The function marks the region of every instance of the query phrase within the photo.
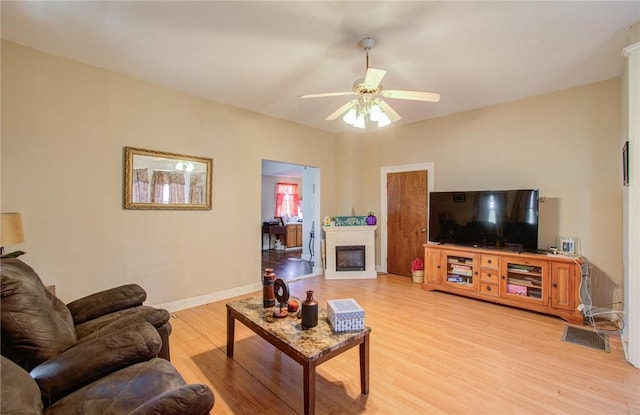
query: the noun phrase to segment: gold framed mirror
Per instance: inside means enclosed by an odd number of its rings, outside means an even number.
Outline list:
[[[209,158],[172,153],[129,147],[124,147],[124,209],[161,209],[184,210],[210,210],[212,203],[212,170],[213,160]]]

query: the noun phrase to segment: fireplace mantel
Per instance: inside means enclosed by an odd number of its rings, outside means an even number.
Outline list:
[[[375,270],[375,231],[378,226],[330,226],[322,228],[325,232],[326,266],[324,273],[326,279],[339,279],[376,278],[377,274]],[[365,270],[361,271],[336,271],[336,246],[356,246],[361,245],[365,247]]]

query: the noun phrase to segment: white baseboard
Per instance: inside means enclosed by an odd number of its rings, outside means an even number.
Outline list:
[[[165,309],[170,312],[174,312],[210,303],[219,301],[238,296],[262,290],[262,286],[261,282],[257,282],[250,284],[222,291],[216,292],[163,304],[147,304],[153,307]]]

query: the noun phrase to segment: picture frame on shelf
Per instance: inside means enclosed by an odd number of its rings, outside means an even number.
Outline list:
[[[568,255],[578,255],[578,242],[576,238],[568,237],[560,237],[558,243],[558,249],[560,253]]]

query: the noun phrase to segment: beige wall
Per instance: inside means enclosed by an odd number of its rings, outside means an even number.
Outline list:
[[[136,282],[147,288],[150,304],[163,304],[260,283],[261,201],[261,160],[266,159],[320,167],[322,176],[322,203],[320,211],[323,215],[334,210],[334,137],[330,134],[189,96],[112,72],[43,53],[8,42],[2,41],[2,211],[22,211],[27,242],[11,249],[27,250],[24,260],[36,269],[47,283],[57,285],[58,296],[67,301],[97,290],[128,282]],[[209,211],[137,211],[122,209],[123,146],[130,146],[209,157],[213,158],[213,208]]]
[[[622,281],[621,235],[622,205],[620,134],[620,79],[614,79],[589,85],[509,103],[366,134],[343,134],[338,136],[337,149],[351,147],[362,165],[352,182],[345,185],[360,189],[354,193],[353,207],[357,211],[380,210],[380,171],[381,167],[434,161],[435,167],[435,190],[460,190],[538,188],[548,202],[541,204],[541,229],[546,233],[579,238],[582,252],[594,265],[593,287],[597,297],[593,304],[608,304],[621,293]],[[344,193],[338,184],[337,194]]]
[[[636,22],[635,24],[631,26],[629,34],[629,45],[639,42],[640,42],[640,22]]]
[[[542,96],[367,134],[330,134],[199,99],[121,75],[4,42],[2,46],[2,211],[22,211],[28,241],[18,248],[28,252],[24,259],[39,271],[47,283],[56,283],[60,296],[67,301],[102,288],[133,281],[147,287],[150,303],[163,304],[260,283],[261,159],[267,159],[320,167],[322,176],[320,217],[380,210],[380,170],[383,166],[435,162],[435,190],[538,187],[557,211],[557,235],[579,237],[583,254],[594,264],[595,305],[610,302],[622,282],[621,248],[620,81],[615,79]],[[214,161],[213,210],[204,212],[122,210],[122,150],[123,145],[212,157]]]

